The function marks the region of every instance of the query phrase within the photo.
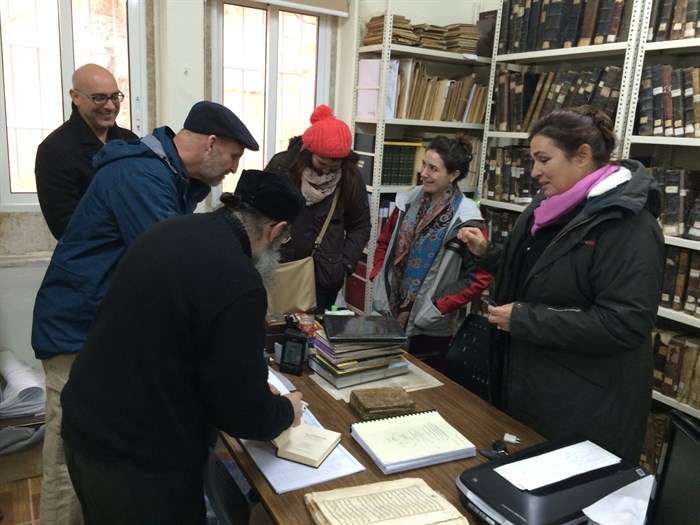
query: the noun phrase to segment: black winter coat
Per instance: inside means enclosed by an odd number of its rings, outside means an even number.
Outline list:
[[[370,235],[371,225],[366,187],[357,168],[349,163],[349,167],[341,177],[352,177],[356,179],[355,190],[350,197],[340,194],[332,219],[319,247],[314,254],[316,285],[317,291],[323,293],[337,293],[343,285],[345,277],[351,273],[361,256]],[[282,245],[281,256],[282,262],[297,260],[307,257],[311,254],[314,242],[321,230],[331,207],[333,197],[329,196],[320,202],[304,208],[292,225],[290,241]],[[300,136],[290,139],[288,150],[274,155],[264,170],[290,176],[290,167],[303,146]]]
[[[76,106],[72,105],[73,109],[69,120],[48,135],[38,147],[35,162],[35,172],[38,197],[41,209],[52,235],[58,240],[62,235],[80,199],[85,193],[97,170],[92,163],[93,157],[104,145],[90,128],[80,114]],[[107,141],[118,139],[127,140],[138,139],[138,136],[129,130],[115,125],[107,131]]]
[[[499,259],[495,298],[498,304],[515,303],[512,311],[510,333],[497,331],[497,347],[505,361],[505,410],[548,438],[582,435],[632,461],[638,461],[651,401],[653,361],[651,337],[660,298],[664,259],[664,241],[656,217],[659,212],[660,194],[653,179],[637,161],[622,161],[633,175],[631,180],[599,196],[588,199],[583,208],[559,233],[545,249],[517,290],[512,281],[518,270],[514,265],[530,233],[534,211],[543,199],[541,192],[518,219]],[[496,246],[481,262],[488,269],[493,266],[500,251]]]

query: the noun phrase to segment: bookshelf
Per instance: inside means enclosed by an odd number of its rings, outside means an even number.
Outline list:
[[[507,8],[514,0],[506,0],[499,6],[489,84],[490,99],[487,107],[486,122],[490,124],[484,130],[477,193],[481,205],[499,214],[518,213],[523,211],[527,203],[515,202],[511,195],[503,196],[494,193],[488,179],[492,175],[494,158],[489,157],[492,146],[503,148],[527,145],[527,130],[499,127],[499,75],[502,70],[520,73],[541,73],[555,71],[561,62],[571,69],[616,65],[621,68],[617,110],[613,118],[618,140],[614,158],[646,158],[664,166],[679,166],[700,171],[700,136],[648,136],[639,134],[637,106],[643,68],[650,64],[671,64],[675,67],[697,67],[700,63],[700,34],[696,28],[695,37],[661,41],[649,41],[649,30],[652,18],[652,7],[658,6],[658,1],[632,0],[628,14],[627,34],[620,34],[617,42],[562,48],[533,50],[532,46],[514,50],[511,43],[501,38],[501,31],[512,26],[514,21]],[[659,307],[658,317],[681,327],[693,337],[700,337],[700,318],[671,308]],[[699,418],[700,410],[679,402],[654,390],[653,399]],[[696,252],[700,250],[700,241],[665,235],[665,245]],[[494,225],[494,235],[503,235],[499,225]],[[535,0],[522,5],[535,5]],[[555,1],[544,2],[551,6]],[[696,90],[695,97],[700,95]]]
[[[462,121],[462,119],[444,120],[417,118],[415,114],[407,114],[409,109],[398,111],[399,106],[406,97],[400,95],[392,76],[398,60],[403,68],[408,64],[420,63],[427,75],[454,81],[474,72],[474,84],[482,84],[483,106],[487,103],[488,73],[492,63],[491,59],[468,54],[410,46],[392,42],[394,15],[402,14],[404,6],[394,0],[383,0],[383,12],[361,17],[359,25],[355,82],[358,89],[376,89],[377,102],[375,114],[367,114],[365,103],[356,96],[353,101],[351,126],[356,137],[358,133],[374,136],[374,145],[371,151],[354,149],[362,155],[371,156],[373,164],[371,183],[367,187],[372,223],[372,229],[366,252],[366,259],[347,280],[346,290],[353,290],[352,302],[348,301],[348,306],[358,311],[370,312],[372,308],[371,299],[371,283],[366,277],[371,268],[380,228],[379,212],[383,201],[409,189],[413,186],[406,183],[381,183],[385,159],[384,143],[396,141],[423,141],[424,145],[433,137],[442,134],[453,137],[457,132],[469,134],[480,141],[484,131],[484,119]],[[382,44],[362,45],[362,38],[365,27],[370,17],[384,14]],[[474,170],[471,183],[468,176],[459,185],[464,192],[473,193],[477,186],[480,146],[475,144],[470,170]],[[375,83],[362,80],[361,62],[366,59],[379,59],[378,77]],[[422,18],[438,17],[441,13],[431,13],[423,8],[421,16],[410,16],[413,24],[427,22]],[[384,102],[393,98],[393,112]],[[453,13],[449,20],[454,21],[461,14]],[[464,19],[471,16],[465,12]]]

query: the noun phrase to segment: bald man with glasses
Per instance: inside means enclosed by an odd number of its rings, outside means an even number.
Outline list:
[[[119,127],[116,122],[124,96],[111,72],[97,64],[86,64],[77,69],[72,76],[72,87],[69,92],[72,102],[72,112],[69,120],[48,135],[38,147],[35,164],[37,192],[42,212],[52,234],[57,240],[62,236],[78,202],[87,189],[96,171],[92,164],[93,155],[107,142],[115,139],[130,140],[139,138],[128,129]]]

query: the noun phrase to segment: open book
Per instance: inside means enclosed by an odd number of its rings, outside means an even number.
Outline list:
[[[301,425],[287,429],[271,442],[277,447],[277,456],[286,459],[317,468],[326,458],[340,441],[341,437],[340,433],[320,427],[309,425],[302,420]]]
[[[388,474],[474,456],[476,451],[474,445],[453,427],[436,411],[428,411],[387,418],[358,422],[351,425],[351,436],[357,441],[384,473]]]
[[[405,525],[469,525],[467,519],[439,493],[431,489],[424,480],[417,478],[404,478],[396,480],[305,494],[304,500],[316,525],[354,525],[358,523],[370,523],[374,525],[394,525],[398,523]]]

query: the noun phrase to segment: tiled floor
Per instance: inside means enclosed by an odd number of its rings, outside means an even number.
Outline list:
[[[8,483],[0,485],[0,512],[4,513],[4,517],[0,523],[3,525],[39,525],[39,502],[41,487],[41,477],[32,478]]]

